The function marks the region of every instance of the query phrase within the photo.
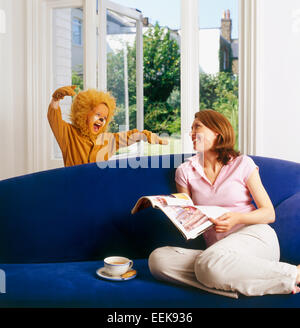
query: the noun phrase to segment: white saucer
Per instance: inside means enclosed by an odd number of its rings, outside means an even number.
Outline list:
[[[104,267],[100,268],[99,268],[96,272],[97,275],[102,278],[113,281],[123,281],[130,280],[136,277],[137,273],[130,277],[126,278],[121,277],[121,275],[116,276],[112,276],[106,273]],[[134,270],[132,267],[130,270]]]

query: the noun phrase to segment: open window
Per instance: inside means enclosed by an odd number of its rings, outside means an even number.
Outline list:
[[[108,90],[115,97],[117,105],[116,112],[110,126],[110,132],[116,132],[129,130],[135,128],[141,131],[144,129],[144,119],[143,64],[143,16],[140,11],[123,6],[108,0],[97,0],[98,25],[97,34],[98,45],[97,54],[97,87],[101,90]],[[141,142],[122,149],[111,159],[124,157],[141,155],[143,152],[143,143]]]

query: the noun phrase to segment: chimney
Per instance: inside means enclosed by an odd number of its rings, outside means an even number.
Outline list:
[[[224,38],[230,42],[231,42],[231,36],[232,26],[232,22],[230,16],[230,12],[228,8],[227,10],[223,12],[223,17],[221,20],[221,34]]]

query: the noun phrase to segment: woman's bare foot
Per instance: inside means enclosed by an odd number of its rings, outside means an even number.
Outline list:
[[[300,292],[300,287],[297,285],[300,284],[300,265],[298,265],[297,268],[298,272],[296,280],[296,284],[292,292],[294,294],[296,294]]]

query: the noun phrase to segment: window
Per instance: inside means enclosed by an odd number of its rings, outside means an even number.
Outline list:
[[[53,51],[53,90],[66,85],[77,85],[77,92],[83,89],[83,37],[82,33],[83,13],[83,8],[55,8],[52,15],[53,23],[52,37]],[[68,122],[70,122],[69,116],[72,99],[71,97],[65,97],[60,103],[63,119]],[[61,151],[53,135],[51,135],[52,150],[51,159],[58,160],[62,159]]]
[[[72,41],[73,45],[77,45],[81,46],[82,44],[82,23],[81,19],[74,17],[72,20]]]
[[[225,50],[223,53],[223,70],[225,71],[227,68],[227,53]]]
[[[235,145],[235,149],[239,149],[239,129],[238,125],[239,121],[239,108],[238,63],[238,46],[239,42],[238,35],[238,0],[211,1],[205,0],[199,0],[200,30],[200,65],[201,69],[200,78],[200,109],[212,109],[218,111],[228,118],[234,128],[236,141]]]
[[[141,155],[153,155],[175,153],[181,153],[180,94],[180,0],[151,0],[114,0],[115,8],[119,5],[135,10],[143,14],[143,22],[142,26],[143,40],[143,104],[144,118],[143,123],[144,129],[149,130],[169,140],[169,145],[152,145],[144,143]],[[136,116],[137,109],[136,98],[136,87],[137,83],[135,50],[136,44],[135,38],[136,28],[135,21],[108,9],[107,14],[107,90],[112,92],[117,100],[117,111],[111,126],[112,131],[117,131],[120,125],[127,129],[139,128]],[[120,153],[125,153],[129,156],[135,153],[123,148]],[[137,146],[133,144],[132,149]]]

